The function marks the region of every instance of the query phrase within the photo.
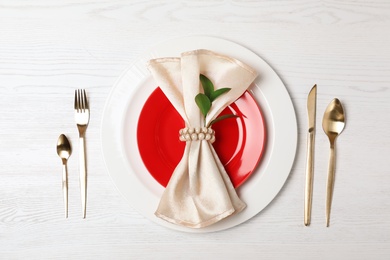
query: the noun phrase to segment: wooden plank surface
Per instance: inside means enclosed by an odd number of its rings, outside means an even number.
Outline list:
[[[390,255],[390,55],[390,1],[172,1],[77,1],[73,0],[51,1],[22,1],[0,0],[0,254],[2,259],[201,259],[314,259],[387,259]],[[154,224],[135,211],[121,196],[112,182],[104,164],[101,150],[100,125],[105,102],[115,80],[146,48],[164,40],[189,35],[210,35],[234,41],[250,49],[266,60],[283,80],[295,106],[299,130],[298,148],[295,162],[284,188],[267,208],[250,220],[229,230],[207,234],[191,234],[176,232]],[[321,129],[320,121],[326,106],[336,96],[345,105],[347,125],[337,144],[337,171],[331,227],[325,229],[325,186],[328,158],[328,141]],[[87,145],[89,162],[88,217],[82,220],[78,181],[78,134],[73,119],[73,97],[75,88],[87,88],[91,105],[91,119],[87,134]],[[318,104],[312,227],[303,227],[303,202],[306,143],[306,96],[314,83],[318,84]],[[61,165],[55,151],[56,140],[61,133],[67,134],[75,147],[69,163],[69,218],[64,220],[61,187]]]

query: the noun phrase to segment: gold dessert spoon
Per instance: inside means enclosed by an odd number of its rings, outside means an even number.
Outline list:
[[[323,118],[322,126],[324,131],[328,137],[330,142],[330,154],[328,172],[327,186],[326,203],[326,226],[329,227],[330,219],[330,215],[333,193],[334,184],[335,178],[335,141],[339,134],[340,135],[344,128],[345,124],[345,119],[344,110],[340,101],[336,98],[331,101],[331,102],[326,109]]]
[[[65,135],[61,134],[58,139],[57,146],[57,154],[58,154],[62,161],[63,168],[62,183],[62,187],[64,199],[65,209],[65,216],[67,219],[68,215],[68,184],[67,161],[71,154],[71,146],[69,141]]]

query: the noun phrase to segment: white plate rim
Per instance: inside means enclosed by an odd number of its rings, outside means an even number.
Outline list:
[[[282,81],[271,67],[259,56],[241,45],[224,39],[207,36],[191,36],[172,39],[156,45],[146,51],[121,75],[113,86],[107,99],[103,112],[101,124],[101,140],[103,156],[106,167],[113,182],[120,193],[139,213],[156,223],[171,229],[188,232],[207,232],[218,231],[233,227],[248,220],[263,210],[278,194],[287,179],[294,161],[297,147],[297,124],[295,112],[291,99]],[[240,197],[247,205],[246,209],[237,214],[206,228],[193,229],[175,225],[158,218],[154,214],[164,188],[153,179],[143,164],[137,148],[136,129],[139,114],[145,102],[156,86],[147,69],[146,64],[148,60],[159,57],[180,56],[180,53],[195,49],[206,49],[234,57],[253,67],[259,74],[250,90],[261,108],[265,121],[267,132],[267,143],[260,164],[252,175],[237,191]]]

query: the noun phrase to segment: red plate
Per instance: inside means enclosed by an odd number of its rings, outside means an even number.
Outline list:
[[[253,172],[262,156],[264,150],[266,134],[264,120],[259,107],[253,97],[249,92],[245,92],[241,97],[219,114],[235,114],[239,116],[238,118],[230,118],[215,123],[212,127],[215,131],[216,141],[212,144],[215,150],[229,175],[232,182],[236,188],[242,184]],[[184,121],[159,87],[148,98],[141,112],[138,123],[137,134],[138,147],[142,159],[149,172],[162,186],[166,187],[173,172],[182,157],[186,143],[179,140],[179,130],[185,127]]]

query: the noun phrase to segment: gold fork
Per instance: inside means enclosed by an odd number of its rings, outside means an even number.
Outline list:
[[[90,115],[88,101],[86,95],[85,89],[79,89],[75,91],[75,98],[74,103],[75,115],[75,119],[79,133],[79,138],[80,154],[79,152],[80,160],[80,183],[81,197],[83,213],[83,218],[87,217],[86,216],[86,211],[87,189],[87,169],[86,158],[85,139],[85,135],[89,120]]]

